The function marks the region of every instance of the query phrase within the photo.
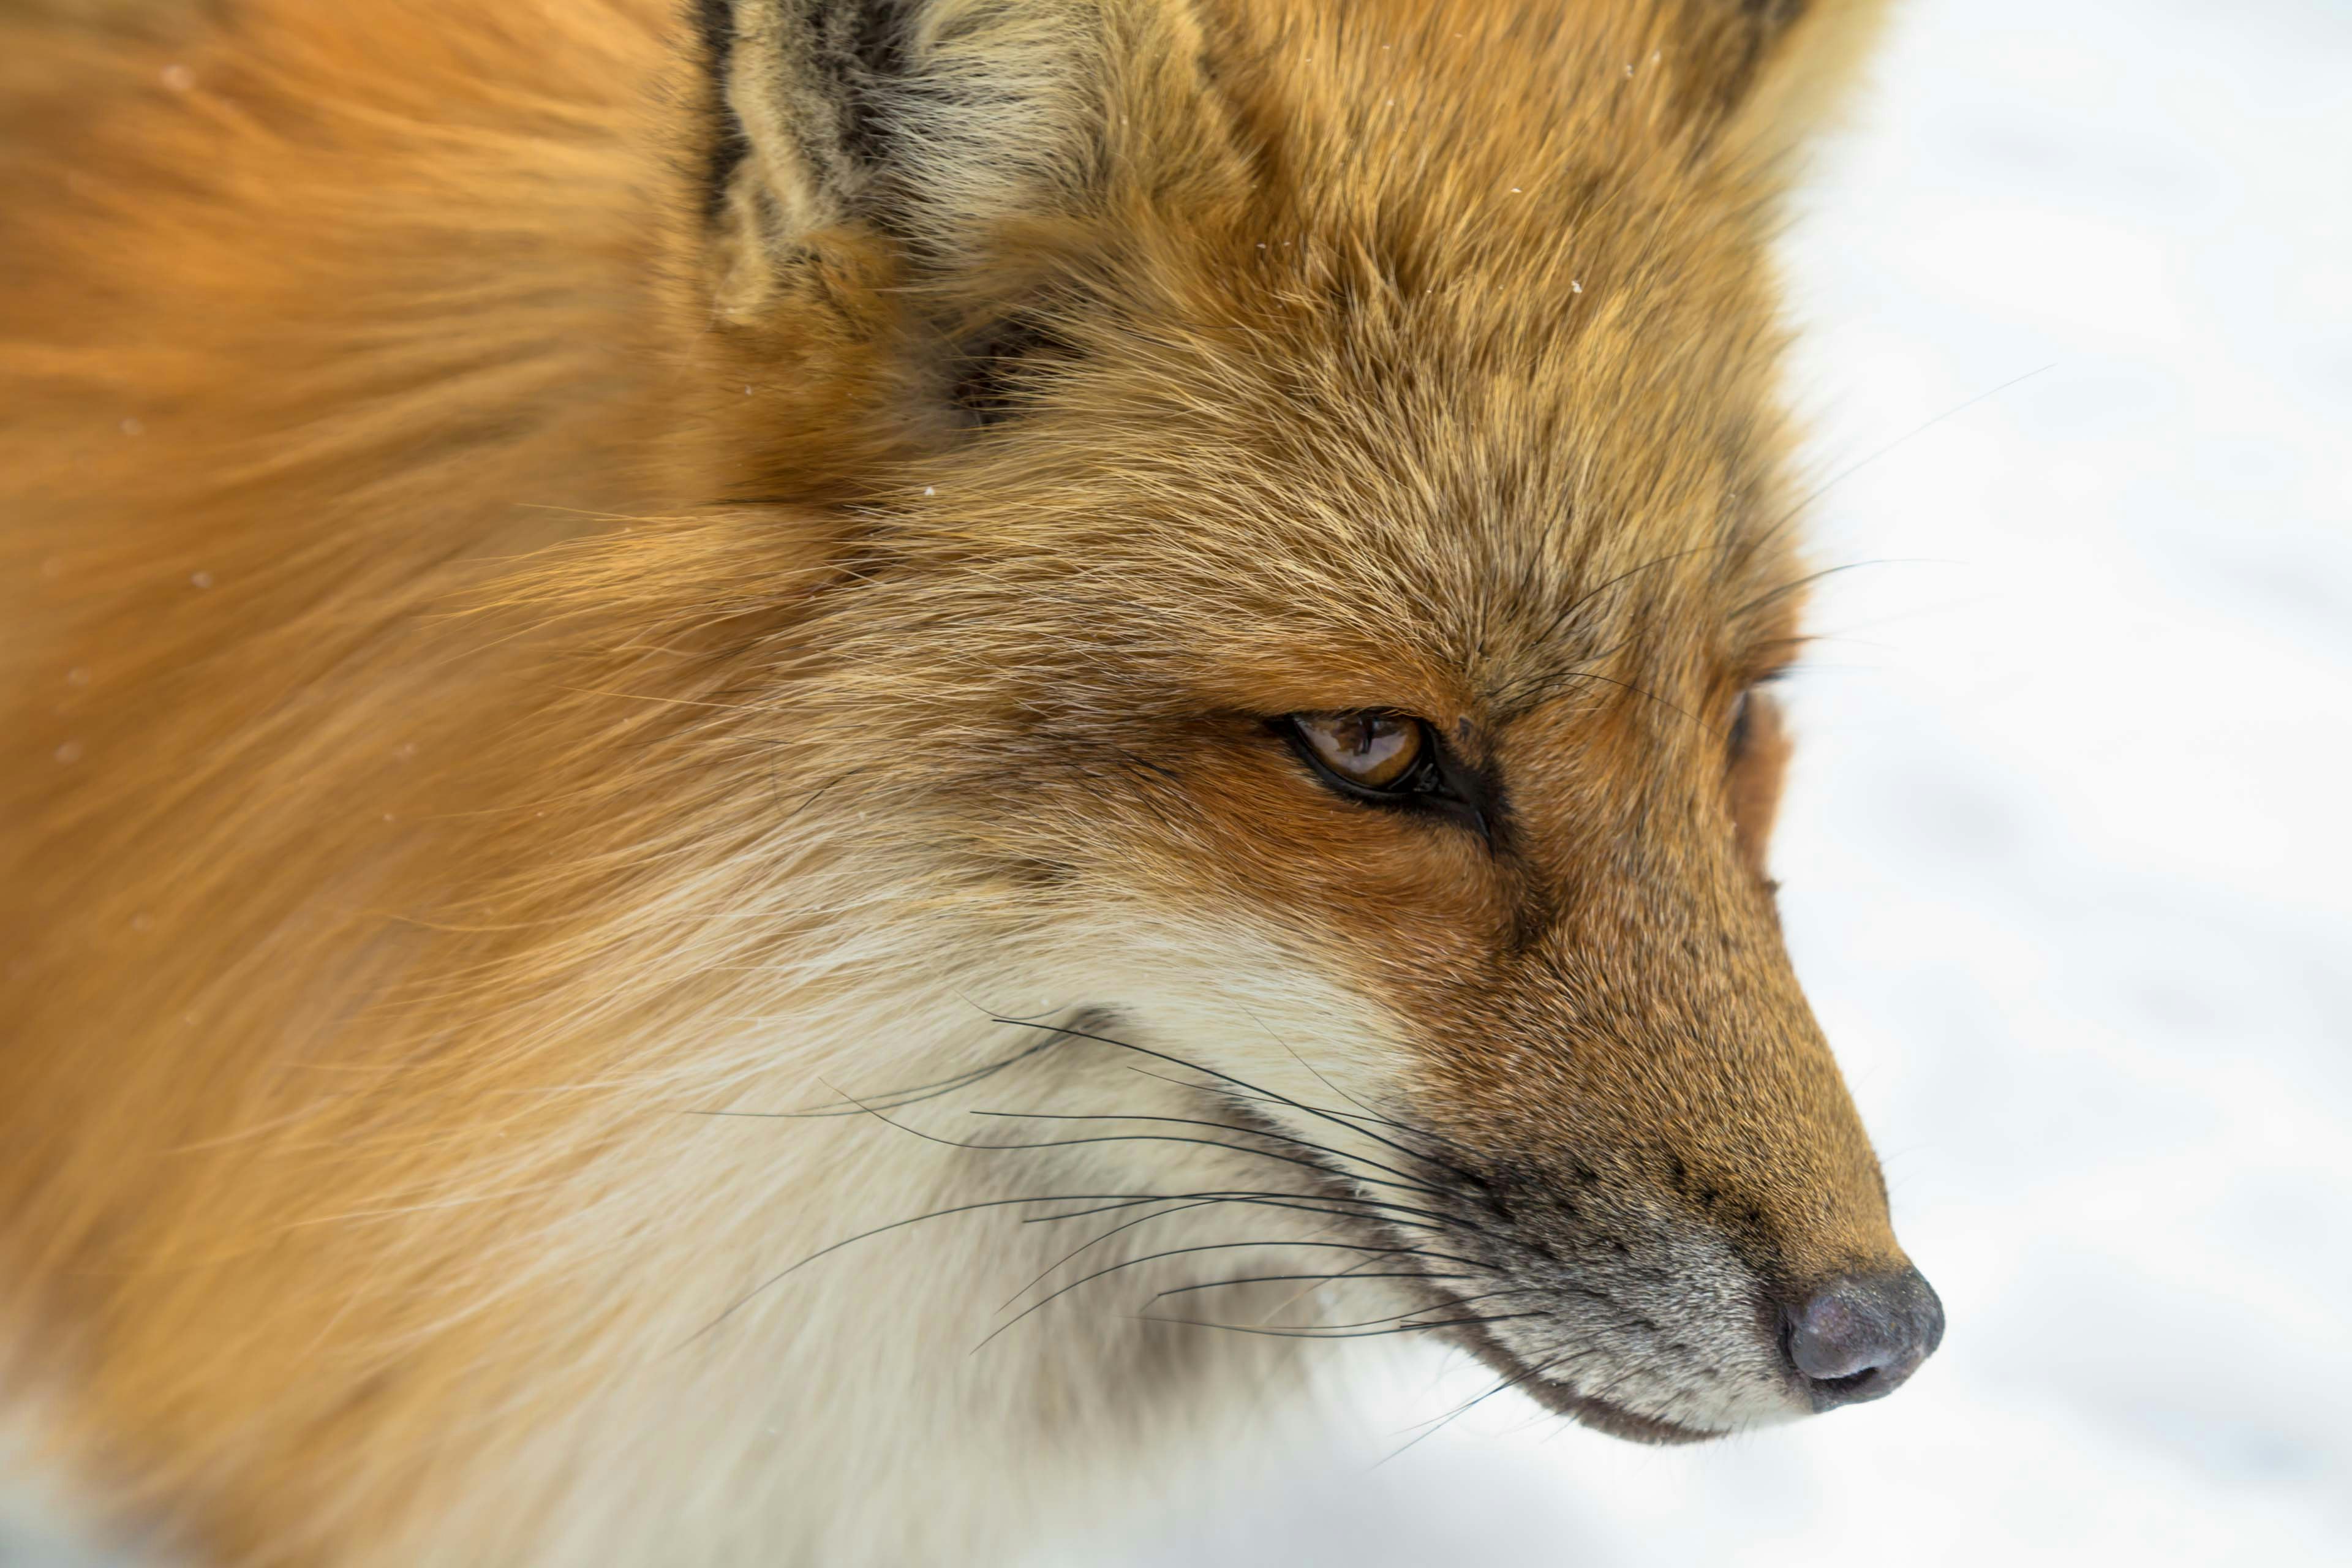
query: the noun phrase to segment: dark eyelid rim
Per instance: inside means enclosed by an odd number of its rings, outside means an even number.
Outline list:
[[[1472,767],[1457,757],[1435,726],[1416,715],[1391,709],[1334,710],[1412,722],[1421,731],[1424,753],[1400,786],[1381,791],[1354,783],[1333,771],[1317,752],[1298,724],[1307,714],[1296,712],[1269,717],[1265,726],[1284,742],[1317,780],[1346,800],[1369,806],[1448,820],[1475,830],[1492,847],[1496,847],[1501,817],[1500,790],[1487,770]]]

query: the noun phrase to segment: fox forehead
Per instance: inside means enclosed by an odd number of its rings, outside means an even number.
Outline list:
[[[1529,27],[1481,7],[1371,5],[1345,26],[1272,7],[1250,37],[1227,36],[1209,89],[1156,108],[1160,121],[1202,116],[1249,155],[1195,178],[1171,178],[1158,144],[1109,134],[1108,166],[1135,187],[1068,236],[1032,223],[999,237],[1001,269],[1040,278],[1013,310],[1056,351],[1024,369],[1021,413],[933,461],[908,505],[910,542],[993,564],[980,590],[1013,584],[1034,617],[1041,576],[1075,589],[1103,646],[1195,665],[1192,682],[1264,685],[1286,669],[1320,684],[1297,704],[1424,700],[1434,710],[1518,710],[1603,657],[1648,678],[1738,684],[1780,661],[1789,634],[1786,447],[1771,369],[1779,346],[1752,180],[1717,173],[1689,132],[1654,130],[1643,94],[1672,93],[1669,64],[1631,96],[1566,92],[1562,79],[1632,46],[1555,27],[1503,58],[1487,46]],[[1429,96],[1420,119],[1376,97],[1381,81]],[[1057,269],[1054,250],[1087,259]]]
[[[1255,693],[1279,708],[1424,702],[1431,716],[1475,710],[1498,719],[1537,704],[1579,672],[1742,685],[1786,658],[1794,604],[1778,416],[1756,378],[1690,370],[1695,389],[1678,405],[1628,394],[1628,384],[1671,375],[1690,344],[1644,356],[1612,327],[1608,285],[1595,282],[1591,329],[1573,320],[1582,298],[1558,302],[1541,349],[1502,362],[1481,349],[1475,306],[1392,294],[1379,306],[1291,307],[1282,342],[1266,329],[1194,329],[1188,342],[1116,342],[1114,327],[1045,380],[1026,414],[945,461],[905,502],[911,544],[964,561],[978,541],[992,569],[956,592],[1013,596],[1024,625],[1050,625],[1055,605],[1083,609],[1094,654],[1121,665],[1160,663],[1210,700]],[[1233,315],[1246,322],[1261,301],[1242,299]]]

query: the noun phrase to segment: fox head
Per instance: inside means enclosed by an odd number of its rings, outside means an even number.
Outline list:
[[[713,500],[832,518],[779,743],[832,736],[867,831],[928,868],[928,900],[1011,989],[1048,996],[1071,1032],[1135,1043],[1212,1073],[1262,1144],[1305,1161],[1321,1200],[1370,1239],[1410,1235],[1416,1300],[1528,1392],[1602,1429],[1653,1441],[1702,1436],[1888,1393],[1937,1346],[1942,1311],[1895,1242],[1875,1159],[1782,948],[1766,851],[1788,745],[1767,686],[1794,656],[1801,587],[1769,253],[1781,171],[1878,9],[1854,0],[705,0],[703,132],[689,152],[698,212],[677,267],[688,416],[672,458]],[[1249,1093],[1295,1049],[1347,1105]]]

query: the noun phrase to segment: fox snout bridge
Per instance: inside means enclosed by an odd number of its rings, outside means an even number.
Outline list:
[[[1894,1392],[1938,1347],[1945,1330],[1944,1313],[1937,1295],[1915,1268],[1895,1272],[1835,1279],[1782,1310],[1782,1339],[1787,1356],[1817,1412],[1872,1400]]]

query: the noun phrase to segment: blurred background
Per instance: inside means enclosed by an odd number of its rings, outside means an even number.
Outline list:
[[[1221,1490],[1136,1500],[1139,1523],[1065,1562],[1124,1565],[1721,1564],[2345,1563],[2352,1562],[2352,5],[2344,0],[1910,0],[1868,97],[1808,188],[1787,255],[1802,343],[1794,385],[1818,427],[1820,564],[1861,563],[1826,582],[1813,620],[1824,638],[1790,694],[1803,741],[1775,856],[1796,960],[1884,1153],[1901,1234],[1945,1298],[1953,1325],[1944,1351],[1894,1400],[1701,1450],[1641,1450],[1566,1426],[1506,1394],[1400,1453],[1417,1432],[1494,1380],[1433,1349],[1384,1362],[1370,1342],[1318,1349],[1339,1394],[1328,1436]]]

